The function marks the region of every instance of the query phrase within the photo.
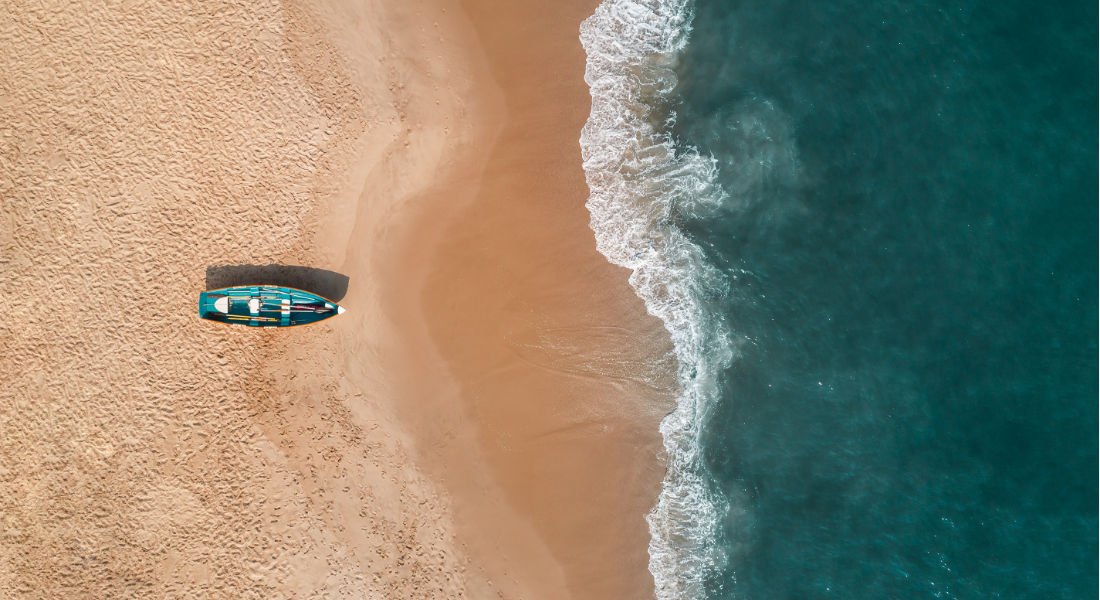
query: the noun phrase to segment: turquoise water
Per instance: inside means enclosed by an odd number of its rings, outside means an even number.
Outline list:
[[[582,136],[593,226],[602,253],[635,271],[631,282],[674,337],[683,389],[676,411],[662,424],[670,471],[651,517],[651,563],[659,598],[1093,598],[1097,589],[1097,9],[1095,3],[803,1],[607,1],[582,28],[594,109]]]

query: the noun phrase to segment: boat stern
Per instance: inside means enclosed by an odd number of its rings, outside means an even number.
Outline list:
[[[213,311],[216,298],[212,298],[210,292],[201,292],[199,296],[199,316],[204,319],[207,318],[208,313]]]

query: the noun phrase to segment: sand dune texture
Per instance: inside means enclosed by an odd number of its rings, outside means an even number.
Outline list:
[[[447,506],[434,485],[408,467],[408,447],[380,411],[353,415],[342,399],[358,395],[324,373],[275,380],[281,345],[319,343],[331,324],[281,335],[198,322],[195,301],[207,266],[221,264],[310,263],[315,257],[307,234],[340,194],[344,156],[368,134],[402,146],[401,89],[379,68],[373,87],[351,83],[337,51],[319,36],[320,26],[296,7],[260,0],[243,3],[4,3],[0,21],[0,293],[6,316],[0,322],[0,598],[210,597],[215,598],[462,598],[463,557],[453,551]]]

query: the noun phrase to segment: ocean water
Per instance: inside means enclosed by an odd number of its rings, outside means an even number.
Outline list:
[[[676,410],[661,423],[669,471],[649,519],[651,569],[660,599],[957,598],[1095,598],[1098,586],[1097,281],[1097,5],[1093,2],[804,0],[606,0],[580,28],[594,107],[581,136],[592,224],[601,253],[632,270],[631,283],[674,340],[681,388]]]

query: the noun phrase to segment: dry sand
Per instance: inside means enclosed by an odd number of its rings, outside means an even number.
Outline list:
[[[239,598],[639,598],[653,595],[645,560],[645,512],[655,499],[658,476],[656,422],[665,396],[666,340],[625,285],[626,274],[602,261],[587,230],[577,136],[588,107],[576,28],[593,2],[407,2],[332,0],[296,5],[251,0],[248,4],[8,4],[0,16],[0,298],[7,310],[0,336],[0,598],[196,597]],[[345,315],[305,329],[255,330],[199,321],[194,301],[209,265],[303,263],[350,276]]]

